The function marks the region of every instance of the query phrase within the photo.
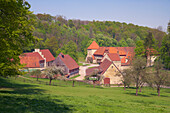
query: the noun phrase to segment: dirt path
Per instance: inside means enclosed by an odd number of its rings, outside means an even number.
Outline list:
[[[80,68],[79,73],[81,76],[77,77],[76,80],[83,80],[86,74],[86,69],[89,69],[87,68],[92,67],[99,66],[99,64],[91,64],[88,66],[80,66],[79,70]],[[84,64],[85,64],[85,63],[84,62]]]

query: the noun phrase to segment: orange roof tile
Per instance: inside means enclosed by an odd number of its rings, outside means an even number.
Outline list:
[[[26,67],[33,68],[39,68],[40,66],[40,62],[43,63],[44,63],[44,60],[38,52],[33,52],[31,53],[25,53],[19,56],[20,60],[21,65],[22,64],[26,64],[25,68]]]
[[[97,49],[97,51],[93,54],[96,55],[104,55],[105,49],[105,47],[99,47],[99,49]]]
[[[120,58],[118,54],[116,53],[109,53],[108,55],[111,60],[114,61],[120,61]]]
[[[95,59],[94,55],[92,55],[93,61]]]
[[[126,63],[126,57],[124,57],[121,59],[121,63]]]
[[[49,62],[55,60],[54,56],[53,56],[49,50],[50,49],[44,49],[39,51],[42,52],[42,53],[46,59],[46,62]]]
[[[87,49],[98,49],[99,47],[99,46],[94,40],[92,43]]]
[[[70,70],[74,69],[79,68],[79,66],[73,58],[68,55],[61,54],[60,56],[60,53],[58,57],[64,62],[64,63],[69,69]]]
[[[100,65],[99,67],[102,69],[102,73],[100,74],[104,74],[105,72],[109,67],[112,63],[112,62],[107,59],[105,59]]]
[[[117,53],[118,50],[114,47],[109,47],[109,53]]]

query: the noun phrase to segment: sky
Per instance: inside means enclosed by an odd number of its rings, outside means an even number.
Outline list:
[[[153,28],[157,28],[158,26],[162,26],[164,32],[165,30],[166,32],[168,23],[170,20],[170,0],[25,0],[30,3],[31,7],[30,11],[33,11],[34,14],[40,13],[44,13],[49,14],[53,16],[60,15],[64,16],[68,19],[76,19],[94,21],[92,20],[107,21],[116,21],[121,22],[132,23],[136,25],[145,26]]]

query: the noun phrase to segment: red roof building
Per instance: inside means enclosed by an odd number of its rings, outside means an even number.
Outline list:
[[[56,59],[54,57],[49,50],[50,49],[44,49],[39,51],[42,53],[42,56],[43,54],[46,59],[46,62],[54,61]]]
[[[98,49],[99,47],[99,46],[94,40],[92,43],[87,49]]]
[[[100,65],[100,66],[92,68],[87,69],[86,72],[86,76],[92,75],[95,70],[98,69],[99,71],[99,75],[100,73],[103,77],[104,75],[104,78],[109,78],[110,79],[110,83],[113,84],[121,83],[121,77],[116,76],[117,72],[122,73],[120,71],[115,64],[107,59],[105,59]],[[104,83],[104,80],[101,82]]]
[[[24,67],[31,68],[44,68],[44,67],[52,65],[52,63],[55,59],[51,53],[48,49],[41,50],[39,49],[35,49],[35,51],[33,52],[27,53],[23,53],[25,54],[20,55],[20,62],[21,64],[25,64],[26,66]]]
[[[79,66],[73,58],[68,55],[64,55],[63,53],[60,53],[57,58],[53,61],[53,64],[57,66],[61,66],[65,68],[65,74],[70,76],[68,76],[68,77],[76,75],[80,74],[79,73]]]
[[[120,61],[120,59],[119,54],[115,53],[110,53],[106,55],[108,55],[108,56],[111,60],[112,61]]]
[[[24,54],[19,56],[20,60],[20,63],[26,66],[23,67],[32,68],[40,68],[44,67],[44,61],[45,61],[38,52],[33,52],[35,53],[24,53]]]

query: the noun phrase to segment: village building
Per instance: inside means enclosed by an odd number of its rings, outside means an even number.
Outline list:
[[[64,74],[67,75],[68,78],[72,76],[78,75],[79,73],[79,66],[73,58],[68,55],[65,55],[62,53],[61,52],[53,62],[53,65],[60,66],[64,67]]]
[[[92,68],[90,68],[86,70],[86,76],[88,76],[92,74],[93,74],[94,70],[97,69],[99,70],[100,76],[103,76],[104,78],[101,82],[100,84],[118,84],[123,83],[121,82],[122,78],[121,76],[118,76],[115,74],[120,73],[121,73],[117,66],[111,61],[106,58],[100,65],[100,66]],[[108,82],[109,80],[109,83]]]
[[[135,53],[134,51],[135,47],[99,47],[99,46],[94,40],[91,45],[87,48],[87,53],[86,62],[97,63],[101,64],[103,60],[104,61],[105,57],[106,58],[111,61],[114,62],[115,65],[121,70],[125,68],[128,68],[132,59],[133,58]]]
[[[158,51],[154,50],[156,49],[150,48],[152,49],[147,49],[146,53],[147,57],[147,66],[153,66],[154,64],[154,62],[159,55]]]
[[[53,62],[55,59],[54,57],[49,50],[50,49],[45,49],[39,50],[41,49],[35,49],[34,53],[35,52],[37,52],[44,58],[45,62],[44,67],[46,67],[51,66]]]
[[[107,59],[115,64],[117,67],[118,68],[120,69],[121,67],[121,62],[120,57],[118,53],[107,53],[109,54],[105,54],[101,61],[102,62],[106,59]]]
[[[94,63],[95,62],[94,59],[95,61],[94,57],[94,53],[95,53],[98,48],[99,50],[99,46],[94,40],[91,45],[87,48],[87,54],[86,61],[90,63]]]
[[[51,66],[53,61],[56,59],[54,57],[48,49],[39,50],[41,49],[35,49],[35,51],[27,53],[24,53],[18,57],[20,58],[20,63],[26,66],[23,67],[28,68],[44,68],[48,66]]]

